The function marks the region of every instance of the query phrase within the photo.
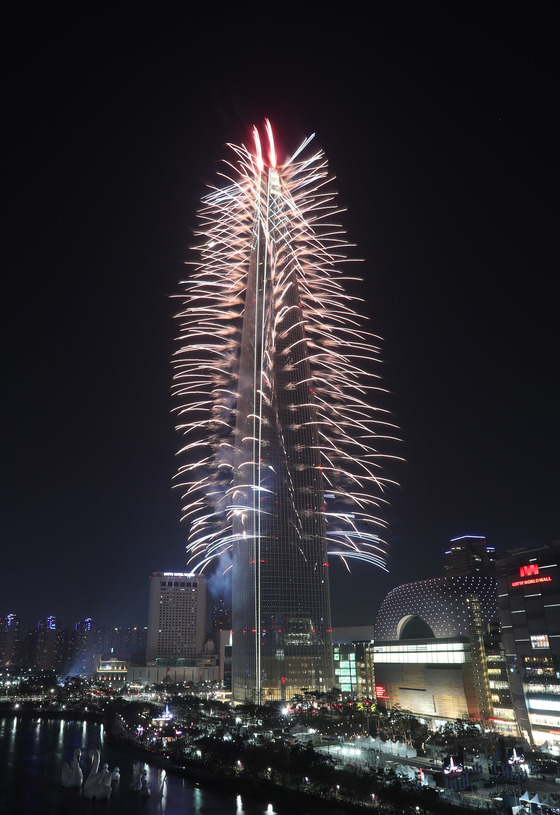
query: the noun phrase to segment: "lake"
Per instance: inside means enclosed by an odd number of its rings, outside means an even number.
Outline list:
[[[140,762],[125,752],[103,745],[104,735],[103,725],[98,723],[37,718],[0,717],[0,814],[5,815],[94,815],[208,815],[291,815],[288,809],[254,800],[245,795],[229,794],[222,790],[203,786],[148,763]],[[63,788],[61,782],[62,762],[72,760],[75,747],[82,749],[81,765],[86,778],[89,771],[88,751],[101,747],[101,764],[107,762],[111,771],[118,765],[121,775],[120,781],[114,784],[110,799],[94,801],[84,797],[81,790]],[[146,799],[141,798],[138,792],[130,789],[131,782],[144,768],[148,771],[150,796]]]

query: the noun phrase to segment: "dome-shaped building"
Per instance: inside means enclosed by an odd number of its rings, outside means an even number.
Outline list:
[[[404,584],[393,589],[382,603],[375,625],[374,661],[376,686],[383,686],[389,707],[399,706],[418,715],[448,720],[463,717],[482,719],[492,716],[492,701],[484,642],[484,635],[490,623],[498,617],[496,582],[493,577],[477,576],[444,577]]]

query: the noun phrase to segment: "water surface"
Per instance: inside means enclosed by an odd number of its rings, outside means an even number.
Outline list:
[[[119,750],[103,746],[104,731],[102,723],[9,717],[0,719],[0,814],[5,815],[127,815],[246,815],[292,815],[287,809],[253,800],[245,796],[205,787],[152,765],[141,762]],[[101,747],[101,764],[107,762],[111,771],[118,765],[121,775],[120,781],[113,785],[111,797],[106,800],[91,800],[84,797],[81,790],[64,788],[61,784],[61,770],[64,761],[72,761],[75,747],[82,749],[81,765],[86,778],[89,770],[88,751]],[[148,771],[150,795],[148,799],[141,798],[139,792],[130,790],[130,785],[144,768]]]

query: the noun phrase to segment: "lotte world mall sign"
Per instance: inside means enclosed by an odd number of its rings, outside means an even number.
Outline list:
[[[541,583],[547,583],[552,581],[552,577],[550,575],[542,576],[539,575],[539,566],[535,563],[520,567],[520,578],[523,579],[516,580],[511,583],[511,587],[516,587]]]

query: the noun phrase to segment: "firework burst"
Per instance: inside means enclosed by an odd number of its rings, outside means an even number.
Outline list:
[[[387,481],[382,470],[385,442],[393,437],[394,427],[386,413],[375,404],[382,389],[376,370],[379,360],[379,338],[364,330],[364,318],[355,310],[356,299],[345,292],[347,259],[345,233],[337,222],[338,214],[324,153],[310,149],[311,137],[283,164],[277,165],[272,131],[267,121],[268,156],[264,155],[256,127],[252,149],[231,144],[232,160],[224,162],[219,184],[204,198],[199,214],[197,258],[181,296],[179,347],[174,356],[173,388],[179,431],[184,437],[177,483],[183,491],[184,517],[191,524],[187,550],[192,571],[201,571],[230,553],[241,536],[256,538],[280,504],[290,503],[290,535],[303,542],[311,515],[330,556],[360,560],[386,569],[386,550],[381,513]],[[250,271],[257,243],[265,272],[256,284]],[[263,308],[248,324],[248,314],[257,297]],[[304,502],[295,498],[305,492],[314,494]],[[242,361],[247,348],[251,364]]]

